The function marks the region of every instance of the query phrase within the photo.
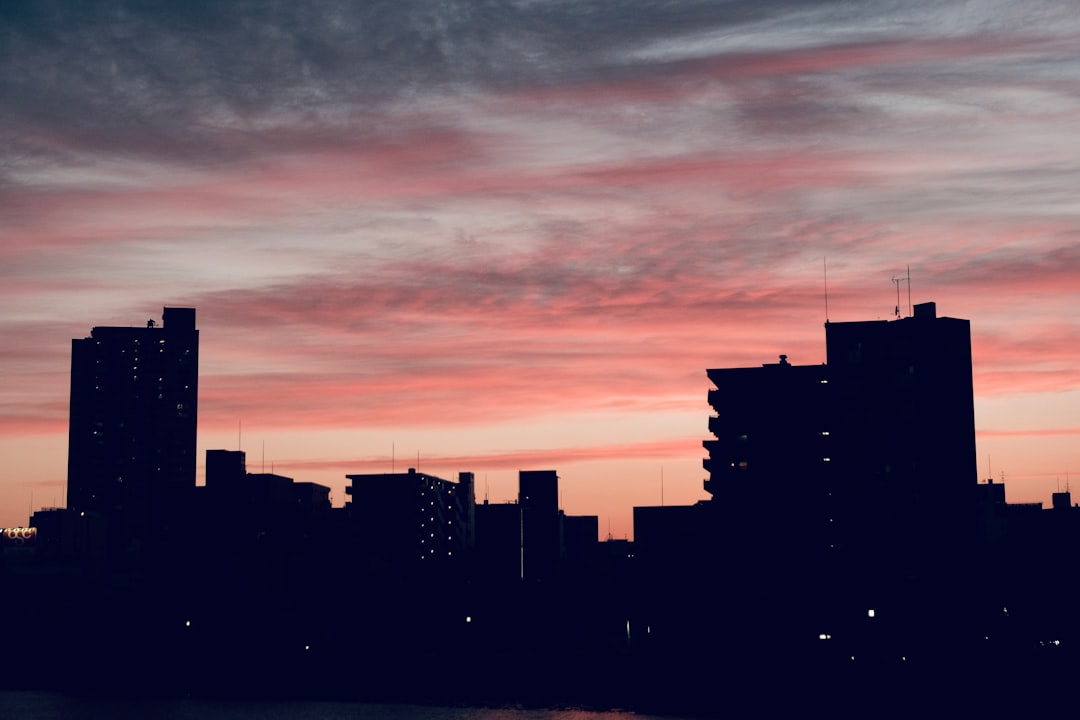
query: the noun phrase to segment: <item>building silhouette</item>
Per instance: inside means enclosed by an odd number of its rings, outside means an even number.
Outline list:
[[[519,489],[518,502],[521,513],[521,531],[522,579],[532,582],[552,579],[559,570],[561,560],[564,554],[562,543],[562,526],[559,508],[558,474],[553,469],[532,471],[519,471]]]
[[[775,641],[816,637],[862,637],[874,632],[874,647],[891,647],[882,633],[910,640],[912,630],[934,634],[946,620],[947,606],[962,604],[973,530],[976,471],[969,321],[937,317],[933,302],[915,306],[914,316],[892,321],[826,323],[827,364],[795,366],[782,355],[779,362],[758,367],[707,370],[715,389],[709,392],[712,440],[705,441],[710,512],[700,514],[720,568],[743,590],[727,597],[727,610],[735,617],[755,618],[744,641],[750,645],[765,627]],[[865,619],[876,618],[871,631]]]
[[[138,554],[139,549],[160,539],[183,506],[195,483],[199,337],[193,308],[165,308],[161,326],[151,319],[144,327],[95,327],[88,338],[72,340],[67,506],[75,512],[99,514],[105,521],[112,554]]]
[[[472,473],[460,473],[457,483],[409,468],[406,473],[352,474],[345,476],[351,483],[344,489],[347,496],[346,512],[358,558],[362,558],[368,573],[391,575],[443,572],[462,567],[474,543],[472,520],[475,514],[474,479]]]
[[[0,529],[0,602],[0,632],[21,655],[3,674],[14,685],[220,694],[342,696],[415,702],[631,707],[706,716],[765,698],[791,699],[793,706],[848,697],[860,715],[878,715],[913,687],[941,689],[997,707],[996,674],[1057,687],[1079,667],[1073,650],[1080,628],[1069,605],[1080,517],[1067,486],[1052,497],[1052,507],[1006,504],[1004,483],[976,483],[969,323],[939,316],[929,302],[908,319],[826,324],[827,364],[794,366],[786,356],[758,367],[710,369],[707,499],[690,506],[634,507],[634,541],[597,542],[598,517],[566,515],[559,507],[559,477],[554,470],[520,471],[516,502],[476,505],[473,473],[460,473],[456,482],[417,472],[350,475],[345,507],[331,508],[329,487],[270,473],[249,473],[242,450],[207,450],[205,487],[194,487],[198,341],[193,309],[165,309],[162,327],[94,329],[89,338],[73,341],[68,507],[38,510],[26,528]],[[959,691],[954,667],[976,668],[977,694]]]

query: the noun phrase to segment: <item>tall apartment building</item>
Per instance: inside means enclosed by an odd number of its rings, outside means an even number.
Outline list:
[[[72,340],[67,505],[71,510],[97,514],[105,519],[110,546],[119,551],[134,541],[151,540],[164,530],[195,484],[199,337],[193,308],[164,308],[161,326],[151,319],[144,327],[94,327],[88,338]]]
[[[522,578],[526,580],[549,580],[557,574],[562,556],[562,529],[559,505],[558,474],[553,470],[523,471],[519,472],[519,489],[518,502],[521,513],[521,532]]]
[[[837,408],[835,443],[842,444],[843,451],[837,453],[836,470],[856,481],[883,501],[900,505],[906,510],[922,508],[922,515],[934,514],[934,523],[955,524],[956,513],[970,501],[977,482],[970,321],[937,316],[935,303],[916,304],[914,316],[894,321],[826,323],[827,360],[833,405]]]
[[[850,510],[866,513],[874,502],[926,513],[956,513],[969,502],[977,480],[969,321],[937,316],[934,303],[916,304],[914,316],[893,321],[826,323],[827,364],[792,366],[783,355],[780,362],[759,367],[709,370],[707,374],[716,387],[708,395],[715,414],[708,423],[715,439],[703,443],[710,454],[704,466],[711,473],[704,488],[724,503],[797,502],[801,512],[814,509],[828,514],[838,495],[856,504]]]
[[[965,569],[965,544],[973,537],[974,495],[977,479],[969,321],[937,316],[934,302],[915,306],[914,316],[892,321],[826,323],[827,364],[792,366],[783,355],[779,362],[758,367],[709,370],[712,440],[706,441],[711,531],[721,572],[742,587],[739,612],[764,614],[793,631],[820,621],[824,635],[843,618],[880,617],[889,603],[931,625],[944,597],[960,598],[954,590]]]

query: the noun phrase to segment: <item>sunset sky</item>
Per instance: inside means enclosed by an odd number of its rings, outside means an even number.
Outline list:
[[[328,486],[340,506],[347,473],[418,469],[447,478],[475,471],[479,498],[501,503],[514,497],[518,469],[556,469],[566,512],[599,515],[602,535],[629,536],[634,505],[688,504],[704,497],[701,441],[709,438],[706,367],[757,366],[785,353],[795,365],[824,362],[825,262],[830,321],[891,319],[901,278],[910,266],[912,302],[937,301],[939,315],[972,320],[979,477],[1005,478],[1009,502],[1043,502],[1080,472],[1080,19],[1074,2],[946,0],[632,2],[611,0],[74,3],[57,1],[0,2],[0,524],[25,525],[31,509],[65,503],[70,343],[98,325],[144,325],[167,305],[196,307],[201,339],[199,482],[206,448],[245,449],[249,466]]]

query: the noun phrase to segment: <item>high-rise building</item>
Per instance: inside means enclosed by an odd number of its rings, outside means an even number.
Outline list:
[[[735,615],[758,614],[779,632],[805,633],[807,626],[829,637],[836,624],[858,618],[906,615],[908,626],[941,624],[941,596],[957,598],[973,528],[976,470],[970,327],[968,320],[938,317],[933,302],[915,306],[913,316],[891,321],[826,323],[827,364],[792,366],[783,355],[778,364],[707,371],[715,387],[708,396],[715,413],[708,424],[715,438],[704,443],[708,453],[706,490],[713,495],[707,522],[719,569],[744,590],[730,599]],[[796,605],[786,602],[792,595],[802,598]]]
[[[835,443],[843,447],[834,460],[837,472],[851,477],[883,500],[911,509],[918,506],[928,512],[937,507],[945,516],[936,521],[955,524],[956,513],[971,499],[977,479],[970,329],[969,320],[937,317],[935,303],[916,304],[914,316],[892,321],[826,323],[827,360],[833,405],[837,408]]]
[[[710,454],[704,465],[711,474],[704,487],[725,505],[760,504],[774,512],[786,506],[797,515],[857,513],[866,516],[887,508],[890,516],[916,511],[936,529],[952,524],[970,501],[977,481],[969,321],[937,316],[934,303],[916,304],[914,316],[893,321],[826,323],[827,364],[792,366],[784,355],[778,364],[707,371],[716,388],[708,396],[716,415],[709,420],[714,439],[704,443]]]
[[[151,319],[144,327],[94,327],[89,337],[72,341],[67,504],[71,510],[98,514],[105,519],[111,548],[117,549],[151,540],[165,529],[195,484],[198,369],[198,337],[194,308],[164,308],[161,326]]]
[[[555,470],[523,471],[519,472],[519,489],[518,502],[521,513],[521,536],[522,578],[531,581],[543,581],[551,579],[556,575],[562,556],[562,542],[559,503],[558,474]]]

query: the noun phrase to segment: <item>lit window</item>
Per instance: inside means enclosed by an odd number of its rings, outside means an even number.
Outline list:
[[[868,609],[867,615],[870,619],[875,617],[875,610],[871,608],[872,609]]]

